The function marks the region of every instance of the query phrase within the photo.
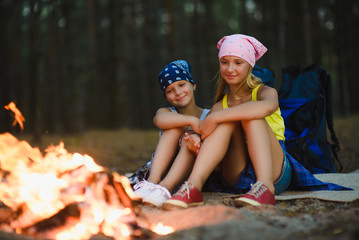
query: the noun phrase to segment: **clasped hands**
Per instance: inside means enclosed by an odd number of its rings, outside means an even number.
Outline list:
[[[191,126],[193,130],[189,131],[185,133],[183,139],[185,142],[186,146],[192,153],[196,155],[199,153],[202,143],[202,141],[212,133],[217,126],[217,125],[218,124],[213,121],[211,121],[211,117],[209,116],[203,120],[199,120],[196,125],[192,126]]]

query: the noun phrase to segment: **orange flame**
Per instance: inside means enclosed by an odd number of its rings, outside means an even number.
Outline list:
[[[10,110],[14,113],[14,121],[12,125],[14,126],[18,123],[22,131],[24,128],[23,122],[25,122],[25,119],[19,109],[17,108],[15,103],[14,102],[10,102],[8,105],[4,106],[5,109]]]
[[[92,157],[77,153],[71,154],[64,147],[62,142],[57,146],[50,146],[45,150],[46,154],[42,155],[38,148],[33,148],[25,141],[19,141],[9,133],[0,134],[0,180],[0,200],[7,206],[22,214],[11,221],[9,227],[14,231],[21,234],[23,229],[30,228],[35,223],[53,216],[69,204],[76,203],[81,213],[79,218],[69,218],[63,226],[48,232],[38,233],[41,239],[69,240],[74,239],[89,239],[94,235],[101,233],[117,240],[131,239],[134,230],[129,224],[134,223],[135,214],[132,208],[132,201],[137,199],[127,178],[115,172],[111,174],[113,185],[109,185],[109,175],[105,173],[105,169],[96,163]],[[3,108],[13,111],[15,119],[12,126],[18,124],[23,131],[25,118],[16,107],[15,103],[11,102]],[[159,223],[148,227],[155,233],[159,235],[165,235],[175,232],[174,228]],[[120,200],[116,192],[126,196]],[[4,226],[0,226],[0,230],[9,229]]]
[[[37,148],[32,148],[26,141],[18,141],[11,133],[0,134],[0,178],[4,179],[0,184],[0,199],[5,205],[14,209],[23,209],[24,213],[9,223],[12,229],[19,229],[19,234],[24,229],[41,220],[46,219],[54,215],[70,203],[77,203],[81,213],[80,218],[66,223],[63,227],[47,233],[43,238],[60,239],[88,239],[95,234],[102,233],[117,240],[129,239],[133,230],[127,223],[134,222],[135,216],[133,211],[121,203],[113,187],[107,184],[110,176],[104,172],[104,168],[96,163],[90,156],[77,153],[72,154],[67,151],[62,142],[57,146],[49,146],[44,157]],[[113,181],[122,184],[124,191],[130,193],[129,196],[134,195],[128,179],[113,173]],[[5,177],[5,172],[10,172]]]

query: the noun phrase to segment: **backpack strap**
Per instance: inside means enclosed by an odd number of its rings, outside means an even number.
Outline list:
[[[323,88],[325,92],[326,110],[326,116],[327,126],[330,133],[330,136],[332,143],[330,143],[331,149],[334,157],[339,166],[339,171],[340,173],[343,169],[342,163],[340,161],[337,154],[340,149],[340,145],[334,129],[333,113],[332,108],[332,94],[331,77],[326,72],[323,68],[319,67],[318,72],[321,82]]]

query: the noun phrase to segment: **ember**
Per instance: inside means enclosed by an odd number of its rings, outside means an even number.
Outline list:
[[[23,121],[24,123],[25,119],[19,109],[17,108],[15,103],[13,102],[12,102],[5,106],[4,107],[5,109],[10,110],[14,113],[14,121],[12,125],[14,126],[18,123],[21,129],[22,131],[24,127],[23,125]]]
[[[44,156],[38,148],[33,148],[25,141],[20,141],[9,133],[0,134],[0,231],[13,232],[43,239],[88,239],[97,234],[101,234],[117,239],[129,239],[133,237],[142,237],[147,234],[147,239],[151,233],[147,230],[139,227],[136,221],[135,207],[136,199],[128,179],[99,165],[89,156],[76,153],[72,154],[67,151],[62,142],[57,146],[48,147]],[[165,225],[156,233],[163,234],[172,232]],[[152,231],[157,232],[154,226]]]

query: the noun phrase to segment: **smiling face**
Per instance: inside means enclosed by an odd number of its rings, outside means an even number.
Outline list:
[[[220,72],[223,78],[227,83],[229,85],[238,85],[245,81],[248,75],[250,69],[250,65],[244,60],[241,58],[234,56],[224,56],[219,60],[220,68]]]
[[[181,108],[188,106],[193,100],[194,91],[196,87],[196,85],[189,82],[185,80],[181,80],[173,83],[168,86],[165,91],[165,95],[168,102],[172,105],[176,107]]]

